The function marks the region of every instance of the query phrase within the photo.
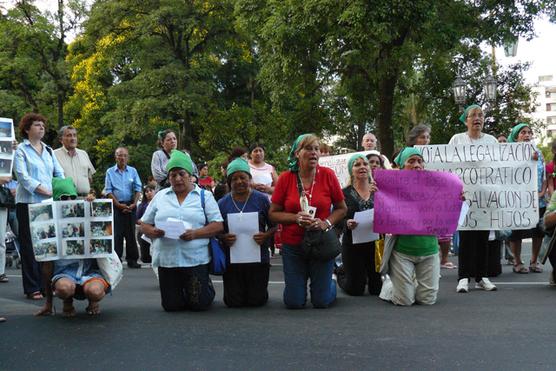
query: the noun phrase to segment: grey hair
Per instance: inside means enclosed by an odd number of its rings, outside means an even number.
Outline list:
[[[407,146],[411,147],[415,145],[418,137],[424,133],[428,132],[430,135],[431,129],[428,125],[420,124],[415,126],[409,131],[406,143]]]
[[[58,130],[58,134],[59,138],[62,138],[66,130],[76,130],[76,128],[70,125],[64,125]]]

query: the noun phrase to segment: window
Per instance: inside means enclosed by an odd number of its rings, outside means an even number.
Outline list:
[[[548,103],[546,105],[546,111],[551,111],[551,105],[552,104]]]

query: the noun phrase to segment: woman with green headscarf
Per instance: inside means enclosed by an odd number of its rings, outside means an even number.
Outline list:
[[[513,230],[510,239],[510,247],[514,256],[514,262],[513,273],[526,273],[530,272],[539,273],[543,272],[541,264],[537,260],[540,250],[544,233],[539,224],[536,227],[528,230]],[[545,195],[547,188],[547,181],[545,175],[545,170],[544,159],[541,152],[535,147],[537,167],[539,210],[539,218],[542,218],[546,210],[546,204]],[[533,137],[533,132],[527,123],[519,123],[513,127],[508,140],[509,143],[522,142],[531,142]],[[523,238],[532,238],[532,252],[528,269],[523,263],[521,259],[521,247]]]
[[[388,273],[392,284],[391,294],[381,293],[380,297],[386,300],[390,300],[393,304],[408,306],[414,303],[431,305],[436,302],[439,285],[440,272],[439,247],[437,236],[431,235],[398,235],[393,237],[386,243],[381,270],[382,275]],[[405,147],[397,156],[394,161],[400,170],[424,171],[424,161],[421,153],[417,148]],[[384,284],[384,292],[390,286]]]
[[[339,286],[349,295],[359,296],[364,294],[367,284],[369,294],[377,295],[381,292],[382,283],[380,275],[375,268],[375,241],[354,244],[352,238],[352,231],[359,227],[354,218],[354,213],[374,208],[373,195],[377,190],[375,183],[371,179],[371,170],[367,157],[357,152],[348,160],[349,184],[343,191],[347,208],[347,213],[344,219],[342,246],[342,266],[336,271]]]
[[[288,160],[290,170],[281,174],[275,188],[269,213],[272,222],[282,224],[282,254],[285,283],[284,294],[285,305],[289,308],[302,308],[306,305],[307,287],[307,279],[310,278],[311,301],[314,307],[325,308],[332,304],[336,297],[336,286],[332,278],[334,259],[327,261],[321,261],[305,256],[301,246],[305,231],[318,230],[326,231],[342,220],[346,211],[343,193],[333,170],[318,165],[320,155],[319,138],[311,134],[305,134],[298,137],[292,146]]]
[[[232,161],[226,168],[228,187],[232,191],[218,201],[219,208],[224,220],[225,231],[221,238],[227,248],[227,269],[223,276],[224,292],[224,302],[228,307],[263,306],[268,301],[269,261],[269,248],[275,228],[271,224],[268,214],[270,202],[266,194],[251,188],[252,178],[248,162],[240,157]],[[238,239],[237,235],[231,232],[229,220],[230,216],[241,219],[242,215],[254,214],[257,216],[259,232],[252,235],[251,245],[243,239]],[[256,259],[237,256],[232,257],[232,253],[245,248],[259,250],[256,255],[260,255]],[[253,241],[258,246],[251,246]]]
[[[496,286],[488,279],[488,244],[490,230],[467,230],[458,232],[460,239],[458,260],[458,283],[456,291],[460,293],[465,293],[469,292],[469,282],[471,277],[475,275],[476,288],[488,291],[492,291],[496,290]],[[479,105],[474,104],[467,107],[459,119],[463,123],[467,126],[467,132],[456,134],[450,139],[449,144],[455,145],[468,144],[494,144],[498,143],[497,139],[493,136],[482,132],[484,125],[484,113]]]
[[[189,155],[174,149],[166,166],[170,187],[161,190],[154,196],[141,220],[141,231],[152,240],[152,264],[158,271],[162,307],[167,311],[175,311],[188,310],[199,311],[208,309],[213,301],[215,294],[209,275],[209,263],[211,259],[208,246],[209,238],[215,236],[223,231],[223,220],[215,200],[211,192],[202,189],[191,181],[193,164]],[[181,229],[185,231],[178,236],[166,236],[166,222],[182,223]]]

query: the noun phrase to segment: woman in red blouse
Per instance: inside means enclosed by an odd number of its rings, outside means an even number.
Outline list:
[[[282,224],[282,247],[283,267],[285,280],[284,303],[289,308],[303,308],[306,302],[307,290],[307,279],[310,279],[311,301],[312,305],[317,308],[325,308],[334,302],[336,295],[336,283],[332,279],[334,259],[325,262],[312,259],[304,255],[301,245],[305,231],[319,229],[326,230],[342,220],[347,210],[342,191],[335,174],[331,169],[319,166],[318,162],[320,154],[319,145],[319,138],[312,134],[305,134],[298,137],[293,145],[288,158],[289,170],[280,175],[273,194],[269,214],[271,221]],[[303,195],[299,194],[297,182],[299,176],[303,187]]]

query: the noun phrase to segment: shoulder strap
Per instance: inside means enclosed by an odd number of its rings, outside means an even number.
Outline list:
[[[303,196],[304,191],[303,190],[302,182],[298,171],[294,174],[296,175],[297,186],[300,198],[302,196]]]
[[[205,218],[205,225],[208,224],[208,221],[205,208],[205,189],[201,188],[200,197],[201,200],[201,204]]]

